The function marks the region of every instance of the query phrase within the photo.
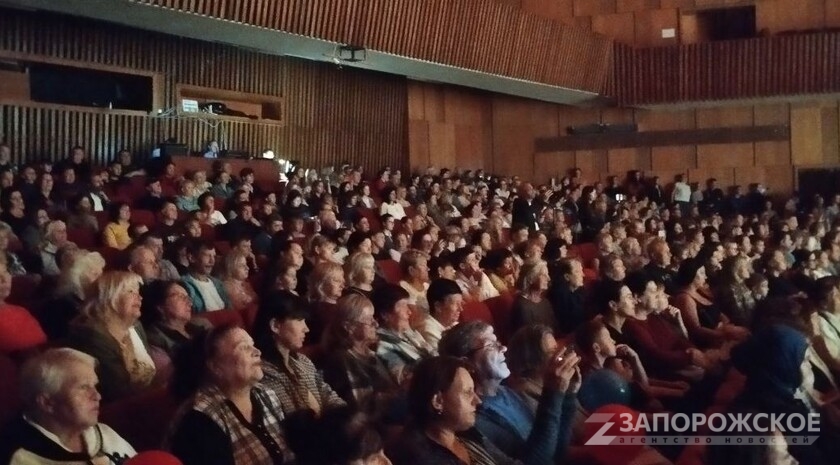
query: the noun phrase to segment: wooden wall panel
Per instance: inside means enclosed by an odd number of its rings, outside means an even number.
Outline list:
[[[697,150],[695,146],[683,146],[679,147],[657,147],[651,148],[652,170],[657,172],[660,171],[670,171],[685,172],[688,168],[692,168],[696,166],[696,162]]]
[[[756,21],[758,30],[765,30],[770,33],[776,33],[786,31],[818,29],[826,26],[826,4],[837,3],[832,0],[774,0],[756,2]]]
[[[793,166],[789,165],[783,166],[768,166],[764,168],[765,172],[765,183],[771,190],[771,192],[780,193],[789,193],[793,191],[795,183],[794,176],[795,171]]]
[[[609,75],[612,50],[610,40],[548,18],[522,12],[522,1],[450,0],[290,0],[269,2],[267,14],[256,15],[253,0],[203,0],[199,1],[165,0],[127,0],[135,3],[279,30],[339,43],[362,45],[369,49],[469,69],[582,90],[597,91],[603,87]],[[575,0],[574,6],[575,15],[585,5],[586,11],[615,12],[615,0]]]
[[[790,142],[759,142],[755,144],[755,165],[760,166],[787,165],[791,165],[791,146]]]
[[[735,182],[735,171],[733,168],[723,167],[707,167],[703,168],[688,169],[688,177],[687,181],[691,183],[697,183],[702,186],[708,179],[713,178],[717,179],[719,184],[723,186],[732,186]]]
[[[677,44],[679,35],[677,33],[674,38],[662,38],[662,29],[677,29],[679,26],[678,14],[676,9],[659,9],[653,10],[640,11],[635,13],[635,23],[636,37],[634,45],[641,47],[647,47],[671,45]]]
[[[749,167],[754,165],[754,146],[751,142],[744,144],[719,144],[701,145],[697,146],[697,167],[702,168],[729,167]]]
[[[653,111],[639,110],[635,112],[635,117],[639,131],[678,130],[697,129],[696,114],[695,110],[665,111]]]
[[[840,72],[840,32],[822,32],[695,44],[672,47],[633,48],[620,43],[615,46],[614,75],[603,92],[616,98],[620,106],[633,106],[687,102],[733,100],[797,94],[827,94],[840,92],[840,80],[836,79]],[[637,38],[640,29],[637,22]]]
[[[696,110],[696,114],[697,128],[739,127],[744,126],[752,126],[754,123],[754,109],[751,107],[733,107],[703,108]]]
[[[565,22],[574,16],[574,0],[522,0],[521,7],[525,12],[535,14],[555,20]]]
[[[840,134],[838,134],[838,110],[837,105],[821,108],[822,145],[822,163],[833,165],[840,164]]]
[[[417,169],[421,170],[431,165],[430,150],[430,131],[428,122],[421,120],[410,120],[408,123],[408,140],[409,164],[412,169]]]
[[[540,183],[548,183],[552,177],[561,178],[567,174],[571,170],[576,167],[576,159],[575,152],[554,152],[550,153],[539,153],[535,154],[534,163],[534,181]]]
[[[616,12],[616,0],[574,0],[574,15],[579,17],[584,16],[593,16],[603,14],[610,14]]]
[[[636,25],[634,15],[628,12],[606,15],[597,15],[592,18],[592,30],[597,33],[605,35],[625,44],[633,44],[636,39]]]
[[[660,9],[660,0],[617,0],[616,9],[619,12],[628,12],[650,10]]]
[[[256,154],[271,148],[277,155],[297,158],[308,166],[318,167],[349,159],[373,170],[383,165],[407,167],[406,147],[406,80],[393,76],[350,69],[338,70],[329,65],[255,53],[241,49],[67,17],[14,10],[0,10],[0,53],[65,60],[69,63],[119,66],[141,72],[159,73],[162,77],[162,101],[166,109],[177,107],[176,85],[184,84],[284,98],[285,120],[281,125],[216,119],[202,120],[193,117],[165,118],[152,117],[140,112],[125,112],[34,104],[0,103],[0,138],[8,140],[18,161],[41,157],[56,158],[64,156],[70,146],[80,144],[87,147],[96,163],[106,163],[123,147],[145,155],[160,141],[173,136],[193,150],[199,150],[210,140],[218,140],[223,149],[241,150]]]
[[[820,107],[806,107],[802,108],[796,108],[791,110],[791,142],[792,160],[795,165],[816,165],[821,164],[822,160],[821,154],[822,144],[822,115]]]

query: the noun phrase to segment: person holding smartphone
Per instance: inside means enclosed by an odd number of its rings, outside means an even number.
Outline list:
[[[519,393],[501,383],[511,375],[506,359],[507,348],[497,340],[492,326],[478,320],[457,325],[445,333],[438,346],[440,354],[467,360],[474,368],[475,391],[482,401],[476,413],[475,426],[479,433],[508,457],[526,464],[555,463],[563,461],[570,441],[576,408],[576,394],[580,387],[581,377],[578,365],[580,358],[573,352],[556,354],[550,357],[540,371],[542,386],[536,410],[532,410]]]

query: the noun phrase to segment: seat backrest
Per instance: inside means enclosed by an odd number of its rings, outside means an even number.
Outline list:
[[[463,306],[463,309],[460,315],[461,322],[466,322],[479,320],[489,324],[495,328],[495,322],[489,308],[484,302],[478,301],[466,301]]]
[[[106,263],[106,269],[111,270],[119,270],[125,265],[124,261],[125,255],[122,250],[110,247],[101,247],[96,250],[102,255],[102,256]]]
[[[514,297],[514,293],[504,293],[498,296],[489,299],[484,302],[489,309],[495,323],[494,329],[496,334],[500,341],[507,344],[512,331],[512,312]]]
[[[25,308],[18,306],[8,305],[0,309],[0,352],[11,355],[19,353],[24,353],[32,351],[46,344],[47,340],[47,336],[36,318]]]
[[[8,300],[10,303],[24,307],[29,309],[29,304],[34,300],[37,289],[41,282],[41,277],[38,275],[33,275],[28,275],[14,276],[12,279],[12,288]]]
[[[145,392],[137,396],[125,399],[105,405],[100,416],[100,421],[114,429],[121,436],[125,439],[137,450],[159,449],[169,429],[169,425],[178,407],[178,403],[164,387]]]
[[[131,216],[131,221],[136,224],[141,224],[146,226],[150,229],[154,229],[157,223],[156,215],[152,212],[147,210],[138,209],[132,211]]]
[[[215,242],[216,238],[216,231],[215,227],[211,226],[212,225],[202,223],[200,226],[201,228],[201,239],[205,241]]]
[[[399,263],[393,260],[388,259],[386,260],[378,260],[376,264],[386,281],[391,284],[399,284],[402,278],[402,271],[399,265]]]
[[[573,244],[569,249],[569,256],[578,258],[584,267],[590,267],[593,261],[598,256],[598,250],[595,244],[590,242],[585,243]]]
[[[5,354],[0,353],[0,430],[5,430],[5,426],[20,413],[22,405],[19,394],[18,366],[12,358]]]
[[[381,224],[378,212],[370,209],[359,207],[357,209],[358,213],[368,219],[370,227],[370,231],[373,233],[377,232],[381,230]]]
[[[204,312],[197,315],[207,320],[214,326],[220,326],[230,324],[242,327],[245,327],[242,315],[239,311],[231,310],[220,310],[216,311]]]
[[[229,252],[231,248],[230,244],[226,241],[214,241],[214,247],[217,253],[217,256],[220,258],[224,256]]]
[[[69,241],[75,243],[80,248],[90,250],[96,248],[98,245],[98,234],[87,228],[67,228],[67,236]]]

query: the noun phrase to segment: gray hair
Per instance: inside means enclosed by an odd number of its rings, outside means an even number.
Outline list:
[[[92,268],[97,268],[103,271],[106,264],[104,258],[97,252],[92,252],[85,250],[79,250],[69,266],[63,270],[59,280],[59,286],[63,292],[74,294],[83,299],[87,298],[87,289],[84,288],[92,283],[82,283],[82,276]]]
[[[476,342],[487,329],[492,327],[484,321],[477,320],[461,323],[444,332],[438,346],[439,354],[459,358],[470,358],[476,348]]]
[[[95,369],[97,362],[95,358],[83,352],[70,348],[53,348],[29,359],[23,366],[20,373],[20,394],[26,412],[32,412],[37,409],[37,401],[40,396],[50,397],[60,392],[67,379],[68,369],[73,362],[84,364]]]
[[[365,309],[369,308],[374,309],[373,303],[368,298],[356,293],[351,293],[340,298],[337,303],[337,307],[332,318],[323,335],[323,345],[330,351],[345,350],[351,348],[353,344],[351,332],[348,327],[351,324],[359,321]]]
[[[517,287],[520,292],[528,292],[538,280],[539,276],[543,269],[547,269],[547,263],[542,260],[537,260],[533,261],[527,261],[522,265],[517,282]]]
[[[61,270],[61,274],[58,279],[59,283],[58,287],[64,292],[76,295],[83,299],[87,297],[87,288],[92,283],[83,283],[82,280],[84,274],[88,272],[91,268],[105,269],[105,259],[97,252],[92,252],[82,249],[74,252],[70,259],[69,265]]]

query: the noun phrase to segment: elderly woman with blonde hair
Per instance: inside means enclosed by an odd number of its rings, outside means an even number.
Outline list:
[[[550,277],[546,261],[536,260],[526,262],[521,268],[516,288],[519,292],[514,301],[512,309],[512,331],[527,325],[538,324],[543,324],[556,330],[554,310],[546,295],[550,282]]]
[[[96,282],[91,297],[86,303],[82,313],[71,325],[66,344],[92,356],[98,360],[97,371],[100,381],[100,389],[104,401],[114,401],[143,391],[151,385],[156,373],[155,365],[150,355],[145,333],[139,321],[142,300],[139,291],[143,280],[134,273],[119,271],[113,271],[103,274]]]

